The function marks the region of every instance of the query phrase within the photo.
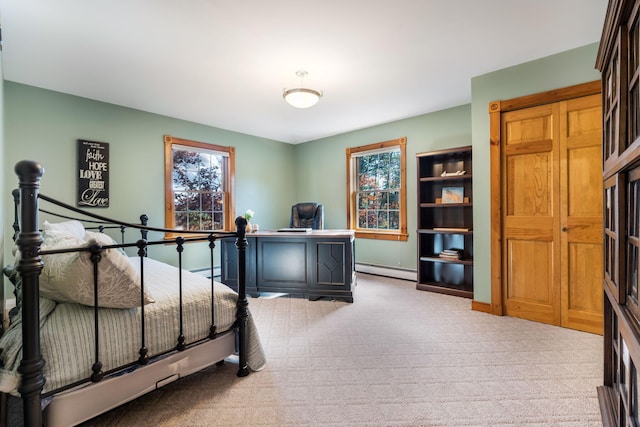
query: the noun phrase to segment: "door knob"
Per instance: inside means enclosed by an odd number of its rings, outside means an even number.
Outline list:
[[[562,229],[560,229],[564,232],[567,232],[568,230],[568,228],[566,227],[562,227]]]

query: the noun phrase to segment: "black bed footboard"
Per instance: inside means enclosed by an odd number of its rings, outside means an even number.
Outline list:
[[[248,341],[247,330],[249,313],[248,308],[248,302],[246,294],[246,250],[248,243],[245,232],[247,221],[244,217],[238,217],[235,222],[238,230],[242,230],[238,235],[236,241],[236,245],[238,252],[238,297],[237,316],[239,332],[239,365],[238,376],[242,377],[249,375],[249,370],[247,362],[247,350]]]
[[[19,390],[23,401],[24,426],[42,426],[42,421],[40,395],[44,386],[44,377],[43,370],[45,362],[41,355],[40,348],[39,317],[39,276],[43,266],[39,253],[42,241],[38,226],[38,196],[41,178],[44,171],[41,165],[34,162],[22,161],[15,165],[15,171],[19,178],[20,202],[20,231],[16,243],[22,255],[17,267],[22,279],[22,309],[23,321],[22,328],[23,356],[19,369],[22,379]]]
[[[40,295],[39,278],[43,268],[42,255],[53,251],[42,251],[43,238],[39,228],[39,201],[44,200],[60,207],[94,219],[118,226],[141,230],[143,238],[128,246],[124,243],[119,247],[128,247],[137,246],[140,257],[146,256],[147,247],[154,244],[163,245],[175,242],[164,240],[150,243],[146,239],[146,232],[155,231],[175,235],[192,233],[193,237],[176,237],[175,241],[181,268],[181,256],[183,242],[208,241],[211,254],[211,263],[213,269],[213,248],[218,238],[235,236],[238,254],[238,295],[236,307],[236,324],[239,341],[238,345],[239,361],[238,376],[245,376],[249,374],[247,355],[248,351],[248,326],[249,312],[245,285],[246,281],[245,263],[247,243],[245,232],[247,222],[242,216],[235,220],[236,232],[189,231],[164,229],[118,221],[78,209],[40,194],[40,182],[44,172],[42,165],[32,161],[21,161],[15,165],[15,172],[19,179],[19,191],[13,193],[15,201],[20,206],[15,211],[20,217],[14,223],[16,243],[21,255],[16,267],[22,282],[22,334],[23,356],[18,369],[22,379],[18,390],[22,398],[23,408],[23,420],[25,426],[42,426],[42,394],[45,383],[44,368],[46,362],[43,358],[40,345],[40,314],[39,299]],[[100,381],[102,376],[97,355],[93,381]],[[212,324],[209,338],[214,339],[216,335],[212,301]],[[94,266],[99,262],[101,248],[91,249],[96,259]],[[148,356],[141,353],[139,364],[148,362]],[[94,295],[97,300],[97,271],[94,275],[95,286]],[[180,341],[176,349],[180,351],[184,344]],[[213,275],[211,281],[212,297],[213,301]],[[144,322],[144,309],[142,309],[142,318]],[[97,311],[97,303],[93,306]],[[98,351],[96,342],[96,356]]]

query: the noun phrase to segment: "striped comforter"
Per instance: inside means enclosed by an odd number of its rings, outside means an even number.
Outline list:
[[[44,393],[91,376],[94,359],[94,321],[93,308],[75,303],[58,303],[41,297],[40,302],[41,352],[46,363],[44,369],[46,381]],[[145,275],[144,285],[156,301],[145,306],[145,345],[151,357],[175,348],[179,334],[179,290],[178,269],[173,266],[145,257],[144,271]],[[100,360],[105,372],[137,360],[141,344],[140,318],[141,312],[140,308],[124,309],[100,308],[99,313],[99,338]],[[183,271],[183,334],[187,345],[208,335],[211,322],[211,280],[200,275]],[[22,320],[19,313],[0,340],[1,357],[0,376],[0,392],[16,395],[20,379],[17,369],[22,358],[21,337]],[[236,308],[237,294],[225,285],[215,282],[215,324],[219,333],[228,330],[236,319]],[[264,353],[251,315],[248,324],[248,365],[253,370],[260,370],[265,364]],[[130,262],[139,269],[139,258],[133,257]]]

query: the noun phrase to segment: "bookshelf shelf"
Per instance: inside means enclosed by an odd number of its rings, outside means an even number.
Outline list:
[[[471,180],[472,178],[472,174],[468,173],[463,174],[465,175],[453,176],[445,176],[447,177],[439,176],[435,176],[423,177],[419,178],[420,183],[421,182],[435,182],[439,181],[443,182],[461,180]]]
[[[460,260],[442,258],[437,255],[432,255],[430,256],[426,256],[420,257],[420,261],[431,262],[450,263],[454,264],[469,265],[473,265],[473,260],[471,259],[458,259]]]
[[[430,202],[432,203],[426,202],[428,203],[420,203],[420,207],[435,208],[454,208],[468,206],[472,206],[472,203],[436,203]]]

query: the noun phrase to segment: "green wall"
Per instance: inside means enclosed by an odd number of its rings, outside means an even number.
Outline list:
[[[491,101],[504,100],[601,79],[600,74],[595,68],[598,44],[596,43],[473,78],[471,82],[472,94],[473,165],[474,207],[474,300],[491,302],[490,278],[490,201],[492,196],[490,192],[489,125],[488,106]]]
[[[346,227],[346,203],[345,148],[407,136],[408,221],[409,241],[403,242],[377,241],[361,239],[356,240],[356,260],[362,263],[416,269],[416,191],[415,182],[416,172],[415,153],[472,144],[473,148],[474,224],[474,299],[483,302],[491,302],[490,265],[490,231],[489,124],[488,105],[491,101],[513,98],[600,79],[600,74],[594,67],[598,44],[596,43],[473,78],[471,82],[472,104],[352,132],[300,145],[296,151],[296,160],[304,172],[296,188],[297,199],[319,200],[325,204],[327,225],[332,228]]]
[[[405,242],[364,239],[356,239],[356,261],[360,263],[415,270],[417,249],[416,231],[417,227],[416,184],[416,153],[437,150],[444,148],[471,145],[470,104],[339,135],[299,145],[296,150],[296,161],[298,165],[300,178],[296,188],[296,195],[299,200],[319,201],[325,205],[325,220],[327,228],[346,228],[347,197],[346,192],[346,148],[370,144],[405,137],[407,138],[407,217],[409,238]]]
[[[150,218],[150,225],[162,227],[164,223],[164,148],[163,135],[167,134],[182,138],[236,147],[236,213],[241,214],[250,208],[256,212],[255,221],[266,228],[287,226],[291,207],[294,201],[294,146],[280,142],[224,130],[87,99],[10,82],[5,82],[5,157],[3,162],[5,201],[12,188],[17,188],[17,179],[13,171],[13,164],[22,159],[36,160],[44,166],[45,171],[40,192],[74,205],[76,199],[77,167],[76,150],[77,138],[110,143],[110,208],[92,208],[95,213],[136,223],[140,214],[145,212]],[[10,230],[10,207],[5,204],[4,230]],[[10,246],[10,242],[5,242],[5,252]]]
[[[318,201],[325,205],[326,228],[346,228],[346,202],[345,149],[407,136],[408,241],[400,242],[360,239],[356,240],[356,261],[361,263],[415,270],[416,266],[416,153],[473,144],[475,266],[474,271],[475,300],[490,302],[490,241],[489,138],[488,104],[492,101],[512,98],[599,79],[600,75],[594,68],[597,44],[587,46],[473,78],[471,82],[473,103],[297,145],[292,145],[224,130],[10,82],[4,82],[4,157],[2,161],[4,175],[0,177],[0,187],[4,192],[0,208],[0,219],[6,224],[0,233],[10,230],[12,208],[6,204],[10,190],[17,185],[12,166],[20,159],[38,160],[46,167],[41,192],[68,201],[75,201],[76,170],[75,145],[78,138],[110,143],[111,169],[111,207],[95,212],[136,222],[139,213],[148,213],[154,225],[163,225],[163,134],[169,134],[178,137],[236,147],[236,212],[240,214],[250,207],[257,213],[254,220],[264,229],[288,226],[291,204],[301,201]],[[6,252],[12,245],[5,239],[3,247]]]

